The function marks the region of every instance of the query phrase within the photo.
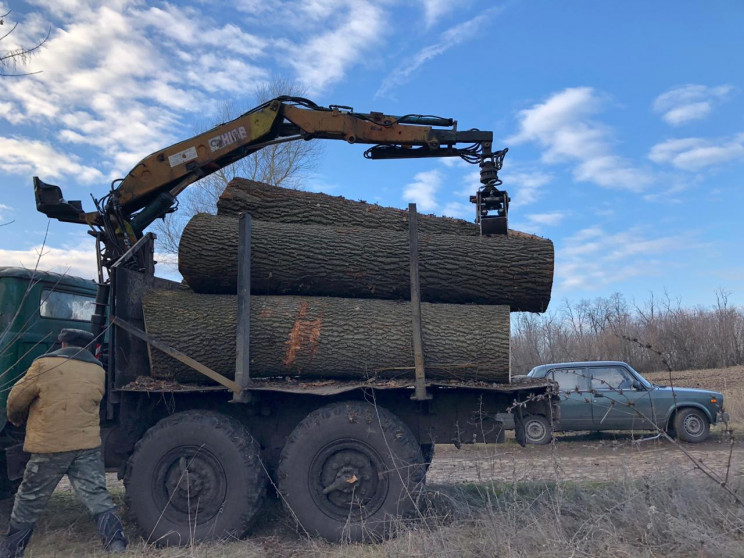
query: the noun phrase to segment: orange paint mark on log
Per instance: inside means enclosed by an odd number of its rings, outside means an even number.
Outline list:
[[[309,304],[306,302],[302,302],[298,310],[297,316],[285,344],[287,348],[285,354],[282,364],[289,367],[295,364],[302,352],[308,361],[312,359],[318,349],[320,335],[322,327],[322,315],[312,320],[306,319],[309,309]]]

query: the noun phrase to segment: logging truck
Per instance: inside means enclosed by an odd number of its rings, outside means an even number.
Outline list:
[[[524,417],[535,414],[557,419],[552,383],[546,380],[490,381],[481,376],[431,374],[423,332],[426,327],[426,285],[420,285],[416,205],[408,206],[408,247],[404,262],[411,274],[404,315],[409,358],[393,373],[344,378],[337,375],[256,375],[257,361],[251,354],[258,312],[252,306],[272,303],[252,297],[251,214],[240,214],[237,241],[229,247],[235,254],[235,295],[229,299],[237,322],[220,329],[219,335],[231,338],[230,375],[202,361],[197,350],[198,339],[180,347],[166,333],[155,335],[147,327],[143,303],[152,292],[176,294],[184,290],[181,284],[155,276],[154,235],[144,231],[154,220],[174,210],[177,196],[197,180],[266,146],[299,139],[336,139],[373,145],[364,156],[373,159],[456,156],[480,166],[482,185],[473,198],[479,235],[507,235],[508,194],[499,188],[498,173],[506,151],[491,151],[492,133],[475,130],[460,131],[452,119],[418,115],[392,116],[376,113],[359,113],[342,106],[321,107],[305,99],[280,96],[227,123],[145,157],[86,214],[80,202],[64,200],[60,188],[33,178],[37,209],[51,218],[89,226],[96,241],[98,285],[91,325],[98,353],[107,371],[106,393],[102,406],[102,447],[106,466],[124,480],[129,509],[147,541],[171,545],[246,535],[268,492],[277,492],[302,533],[334,540],[376,540],[388,534],[397,517],[414,515],[436,444],[497,443],[506,439],[501,413],[513,414],[517,442],[524,444]],[[153,374],[153,362],[165,358],[205,381],[187,382]],[[18,476],[23,455],[7,450],[7,470]],[[487,328],[470,337],[485,350],[495,338]],[[502,307],[504,317],[508,369],[508,307]],[[210,327],[205,316],[193,312],[189,318]],[[276,351],[284,351],[290,341],[276,341]],[[300,342],[306,330],[293,328]],[[382,355],[391,348],[379,345],[375,350]]]

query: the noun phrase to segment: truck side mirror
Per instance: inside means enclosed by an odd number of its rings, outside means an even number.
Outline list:
[[[645,390],[645,389],[642,383],[638,380],[634,380],[632,384],[633,389],[638,391],[642,391]]]

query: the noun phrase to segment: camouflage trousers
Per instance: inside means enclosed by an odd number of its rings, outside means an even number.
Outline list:
[[[71,484],[78,496],[93,515],[113,510],[115,506],[106,488],[104,465],[100,448],[64,452],[32,455],[26,466],[23,480],[16,495],[11,516],[11,525],[33,524],[37,521],[57,485],[64,475],[67,474]]]

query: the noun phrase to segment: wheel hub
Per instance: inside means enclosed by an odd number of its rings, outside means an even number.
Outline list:
[[[165,456],[154,473],[162,480],[163,492],[161,497],[166,514],[185,515],[200,522],[214,516],[221,508],[226,495],[226,476],[219,461],[210,453],[202,448],[191,449],[179,448],[180,451],[174,451]]]
[[[692,435],[696,436],[700,434],[703,429],[703,424],[697,416],[693,415],[688,415],[684,421],[684,427],[685,431]]]
[[[542,438],[545,434],[545,430],[542,424],[535,421],[531,421],[527,426],[526,431],[529,438],[534,440]]]
[[[335,518],[346,518],[351,514],[356,517],[369,515],[378,509],[387,493],[388,485],[383,461],[374,449],[357,440],[333,442],[321,450],[313,461],[310,471],[310,484],[314,500],[323,512]]]

